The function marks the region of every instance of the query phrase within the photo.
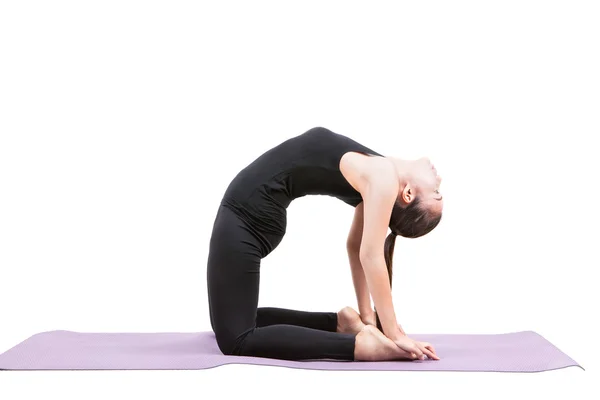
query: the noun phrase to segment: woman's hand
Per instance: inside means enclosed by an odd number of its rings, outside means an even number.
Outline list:
[[[439,360],[440,359],[437,355],[434,348],[430,343],[426,342],[415,341],[420,348],[423,349],[423,353],[427,350],[432,354],[425,353],[431,359]]]
[[[417,341],[408,337],[400,324],[397,323],[400,335],[396,338],[391,339],[403,350],[408,353],[411,358],[416,359],[423,359],[424,354],[430,359],[438,360],[440,359],[435,352],[434,346],[429,343]],[[372,325],[376,327],[376,314],[374,310],[361,313],[360,315],[361,321],[366,325]]]
[[[414,340],[406,336],[399,336],[398,338],[392,339],[396,345],[406,352],[411,355],[412,359],[425,359],[425,355],[430,359],[439,360],[439,357],[435,354],[435,350],[431,344],[427,342],[422,342]]]
[[[420,348],[413,340],[404,335],[396,338],[391,338],[396,345],[405,352],[409,354],[410,358],[415,359],[423,359],[424,357],[423,351]]]

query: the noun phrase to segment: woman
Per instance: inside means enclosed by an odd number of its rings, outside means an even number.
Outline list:
[[[225,354],[295,360],[328,359],[367,361],[438,358],[432,344],[409,339],[397,322],[391,298],[392,258],[396,235],[413,238],[427,234],[439,224],[442,211],[442,197],[439,193],[440,179],[429,159],[405,160],[384,156],[347,137],[321,127],[315,127],[267,151],[240,172],[232,181],[226,190],[217,213],[210,242],[207,270],[207,285],[211,325],[220,350]],[[258,308],[260,261],[277,247],[286,232],[286,210],[293,199],[310,194],[334,196],[356,209],[347,240],[347,248],[359,311],[346,307],[338,312],[308,312],[268,307]],[[392,231],[386,238],[388,227]],[[375,308],[371,309],[371,297]]]

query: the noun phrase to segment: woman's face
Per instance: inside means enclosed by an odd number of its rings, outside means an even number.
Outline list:
[[[412,166],[408,185],[412,187],[421,201],[423,206],[428,208],[432,211],[441,213],[443,206],[442,194],[441,194],[439,189],[441,182],[441,178],[438,174],[432,162],[426,157],[424,157],[414,161]]]

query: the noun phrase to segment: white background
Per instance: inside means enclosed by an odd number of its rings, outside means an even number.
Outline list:
[[[476,373],[321,372],[269,367],[231,365],[202,371],[0,373],[0,398],[154,398],[289,397],[452,398],[590,398],[598,392],[597,305],[598,181],[597,147],[591,145],[600,128],[599,6],[594,1],[440,1],[436,2],[264,1],[241,2],[123,1],[18,1],[0,2],[0,353],[38,332],[57,329],[102,332],[209,331],[205,276],[208,241],[218,202],[231,178],[258,155],[280,142],[318,125],[346,135],[384,154],[401,157],[430,156],[440,173],[445,204],[443,221],[432,234],[417,240],[397,239],[393,296],[399,320],[408,333],[500,333],[527,330],[537,331],[585,367],[534,374]],[[332,198],[316,195],[294,201],[288,211],[288,233],[278,248],[262,262],[260,305],[329,311],[356,304],[344,244],[354,209]]]

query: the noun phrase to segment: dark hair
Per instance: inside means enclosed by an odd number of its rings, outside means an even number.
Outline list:
[[[421,206],[420,200],[417,196],[409,205],[403,206],[398,202],[394,205],[391,216],[389,225],[391,232],[385,240],[384,247],[384,257],[388,273],[391,288],[392,285],[392,263],[396,238],[397,235],[407,238],[416,238],[425,235],[434,229],[439,223],[441,219],[441,213],[433,213]],[[380,320],[375,309],[377,328],[383,332]]]

